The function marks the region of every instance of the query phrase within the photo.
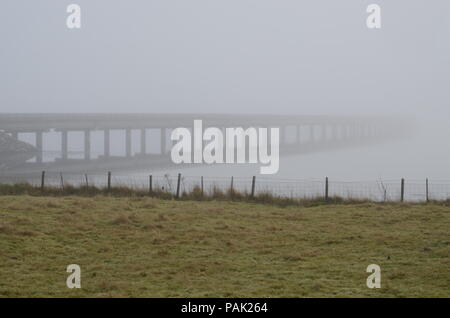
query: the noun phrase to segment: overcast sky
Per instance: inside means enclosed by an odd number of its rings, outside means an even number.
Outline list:
[[[122,0],[2,0],[0,6],[0,112],[176,112],[336,114],[395,113],[433,114],[448,117],[450,96],[449,84],[450,66],[450,0],[369,0],[141,0],[126,1]],[[69,31],[66,26],[66,6],[72,3],[78,3],[82,9],[82,29]],[[369,30],[366,26],[366,8],[371,2],[382,6],[382,30]]]

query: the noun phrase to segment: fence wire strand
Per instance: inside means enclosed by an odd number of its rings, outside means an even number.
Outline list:
[[[328,197],[338,196],[347,199],[366,199],[377,202],[394,201],[401,201],[401,180],[343,181],[329,179],[328,185]],[[269,193],[276,196],[290,198],[313,198],[325,196],[326,179],[297,179],[273,178],[256,176],[255,189],[255,195],[263,193]],[[235,192],[250,193],[252,189],[252,177],[244,177],[236,176],[232,177],[188,176],[182,175],[180,181],[180,192],[190,192],[196,187],[200,189],[203,183],[203,194],[210,194],[217,189],[226,192],[232,188]],[[406,180],[404,190],[404,201],[413,202],[423,202],[427,200],[446,200],[450,198],[450,181],[442,180],[428,180],[428,194],[426,180]],[[56,187],[73,186],[92,186],[103,188],[108,186],[108,174],[66,174],[58,172],[45,172],[44,182],[46,186]],[[112,174],[111,183],[112,187],[125,187],[135,189],[150,189],[150,175],[136,175]],[[178,174],[166,174],[164,175],[152,175],[152,189],[165,191],[175,194],[177,188]],[[0,176],[0,184],[7,184],[28,183],[37,187],[42,186],[42,173],[33,176],[21,177]]]

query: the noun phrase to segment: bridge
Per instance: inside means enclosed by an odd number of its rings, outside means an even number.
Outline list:
[[[16,173],[27,171],[38,171],[44,169],[83,171],[145,167],[168,167],[173,165],[170,159],[170,131],[179,127],[192,127],[195,119],[202,119],[204,128],[215,127],[222,129],[229,127],[280,127],[280,154],[304,153],[364,145],[398,137],[406,131],[407,124],[398,119],[368,116],[325,116],[246,114],[129,114],[70,113],[64,114],[9,114],[0,114],[0,131],[8,134],[17,139],[22,133],[34,134],[35,158],[18,169],[10,169],[6,172]],[[43,162],[43,150],[44,139],[49,132],[60,134],[59,156],[52,162]],[[84,150],[81,159],[69,158],[69,135],[75,132],[83,132]],[[120,157],[111,155],[111,144],[118,141],[111,139],[111,131],[120,130],[125,136],[123,146],[125,155]],[[103,137],[102,155],[92,159],[91,135],[93,131],[102,133]],[[159,131],[159,149],[150,153],[147,144],[148,133],[150,129]],[[140,152],[133,154],[132,145],[137,142],[140,146]],[[139,131],[137,139],[133,131]]]

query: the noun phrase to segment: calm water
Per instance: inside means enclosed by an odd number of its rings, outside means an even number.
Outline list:
[[[423,179],[427,178],[442,180],[450,180],[450,159],[448,143],[438,142],[439,138],[444,139],[447,135],[437,129],[432,132],[418,134],[411,139],[403,140],[397,140],[378,145],[310,154],[288,156],[280,158],[280,169],[276,175],[265,175],[264,178],[290,178],[299,179],[328,177],[335,180],[356,180],[399,179],[403,177],[409,179]],[[180,172],[184,175],[199,176],[215,176],[219,177],[236,176],[248,177],[259,174],[260,164],[254,165],[223,165],[199,166],[193,165],[189,169],[151,171],[155,174],[172,174]],[[148,170],[134,173],[148,175]]]

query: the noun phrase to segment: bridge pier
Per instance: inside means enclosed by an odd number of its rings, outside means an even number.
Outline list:
[[[109,158],[110,156],[110,131],[109,129],[105,129],[104,132],[104,156],[105,158]]]
[[[141,130],[141,138],[140,140],[141,144],[140,151],[141,149],[141,154],[144,155],[146,154],[146,130],[147,129],[143,128]]]
[[[363,130],[362,129],[362,125],[360,123],[356,123],[351,126],[352,127],[351,132],[351,136],[349,137],[352,137],[359,140],[362,135]]]
[[[364,124],[360,123],[359,126],[359,130],[358,139],[361,139],[365,137],[366,135],[366,126]]]
[[[338,140],[338,129],[337,125],[333,124],[331,127],[331,140],[335,142],[336,141]]]
[[[364,125],[365,129],[364,127],[365,133],[365,137],[368,137],[366,138],[370,137],[370,125],[366,124]]]
[[[37,133],[36,131],[36,147],[38,151],[38,152],[36,156],[36,162],[38,163],[42,163],[43,161],[43,133],[42,131],[38,131]]]
[[[170,145],[170,149],[168,149],[168,153],[170,153],[172,148],[173,148],[173,146],[177,143],[176,141],[172,141],[171,138],[171,136],[172,132],[177,128],[172,128],[170,132],[168,137]],[[203,141],[203,148],[205,147],[206,143],[207,142]],[[191,133],[192,135],[192,130]]]
[[[128,129],[128,127],[125,131],[126,138],[125,139],[126,157],[129,158],[132,156],[132,142],[131,129]]]
[[[68,158],[68,131],[66,130],[62,130],[61,133],[61,156],[63,160],[67,160]]]
[[[357,138],[359,134],[358,129],[359,131],[359,126],[356,124],[349,124],[348,131],[348,137],[347,139],[351,140],[349,139]]]
[[[91,147],[91,141],[90,130],[85,130],[84,133],[84,159],[86,160],[90,160],[91,158],[91,151],[90,153]]]
[[[339,127],[339,131],[340,141],[344,141],[346,140],[346,136],[345,125],[343,124],[342,123]]]
[[[376,128],[376,126],[372,124],[369,125],[370,131],[370,137],[372,138],[376,137],[377,133]]]
[[[345,132],[345,136],[344,140],[346,140],[346,141],[351,139],[351,133],[352,135],[351,128],[352,126],[347,124],[344,126]]]
[[[309,142],[311,142],[311,143],[315,141],[315,125],[311,124],[310,125],[310,131]]]
[[[167,150],[166,151],[167,133],[167,129],[165,128],[161,128],[160,131],[160,142],[161,154],[164,155],[166,154]]]
[[[282,145],[286,142],[285,137],[286,139],[286,128],[285,126],[281,126],[279,127],[280,135],[280,145]]]

